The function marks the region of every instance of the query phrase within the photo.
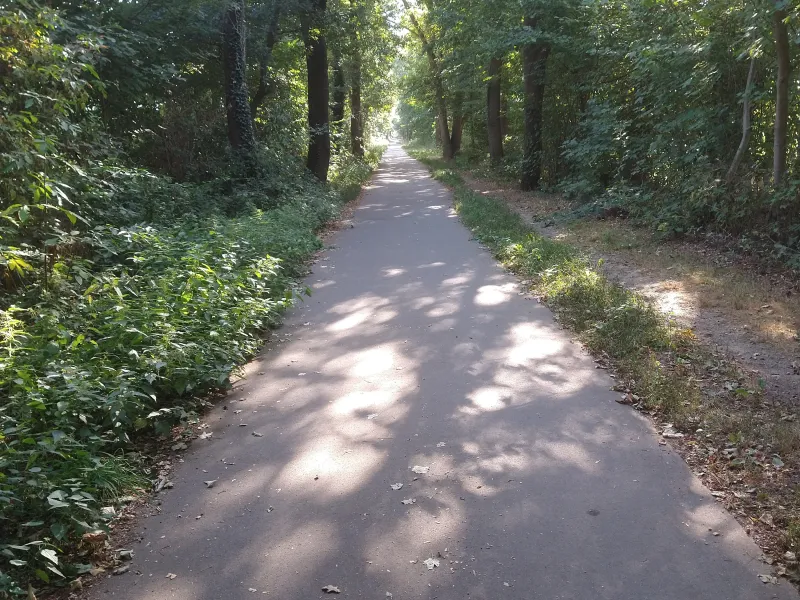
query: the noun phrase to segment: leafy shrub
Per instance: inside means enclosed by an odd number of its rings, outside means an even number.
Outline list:
[[[337,214],[342,201],[350,199],[369,174],[371,165],[342,160],[331,186],[324,186],[303,175],[287,188],[271,210],[256,210],[261,179],[235,183],[227,197],[250,208],[249,213],[231,219],[217,213],[225,202],[204,189],[205,198],[217,208],[204,218],[197,211],[172,226],[144,224],[121,227],[98,226],[70,237],[79,238],[83,253],[53,255],[46,280],[33,282],[8,296],[0,311],[0,392],[5,400],[0,409],[0,552],[7,564],[0,573],[0,593],[22,593],[16,582],[28,572],[45,581],[76,575],[87,566],[64,564],[63,557],[80,534],[105,526],[101,508],[142,480],[123,452],[137,436],[149,431],[164,433],[197,407],[197,398],[206,391],[227,386],[232,373],[260,349],[263,330],[277,323],[283,310],[302,292],[295,281],[306,272],[305,261],[322,246],[315,232]],[[132,176],[139,194],[151,185],[156,198],[141,198],[127,209],[132,216],[167,203],[164,194],[175,194],[187,207],[197,200],[198,188]],[[114,193],[132,198],[133,190],[119,189]]]

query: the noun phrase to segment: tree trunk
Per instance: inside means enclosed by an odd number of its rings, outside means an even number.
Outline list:
[[[463,140],[463,130],[466,119],[465,115],[458,111],[453,118],[451,137],[451,147],[453,156],[457,155],[460,151]]]
[[[250,103],[252,118],[255,119],[258,110],[268,96],[271,92],[272,83],[269,76],[269,66],[271,61],[273,48],[277,41],[280,17],[280,4],[279,0],[274,0],[272,13],[266,34],[266,38],[264,44],[264,48],[259,59],[259,83]]]
[[[326,182],[330,162],[331,146],[329,123],[329,84],[326,40],[323,34],[319,33],[312,37],[313,23],[321,21],[326,9],[326,0],[313,0],[310,14],[306,14],[306,22],[304,26],[304,41],[306,49],[306,57],[308,84],[307,89],[308,118],[310,138],[307,161],[307,168],[321,181]]]
[[[354,50],[353,63],[353,69],[350,93],[350,101],[351,117],[350,126],[351,150],[354,156],[358,158],[364,158],[364,142],[362,104],[361,95],[362,88],[361,71],[361,57],[360,52],[357,48]]]
[[[524,45],[522,50],[523,60],[523,72],[525,97],[524,116],[524,141],[523,162],[521,178],[521,187],[524,191],[538,189],[542,168],[542,122],[547,60],[550,52],[550,47],[546,43],[538,42]],[[526,17],[523,24],[534,29],[537,25],[536,18]]]
[[[223,16],[222,28],[223,40],[222,47],[228,136],[232,148],[238,153],[250,156],[254,152],[256,145],[253,123],[249,105],[246,78],[246,59],[245,48],[246,34],[244,0],[230,0]]]
[[[333,74],[333,83],[331,109],[331,121],[335,124],[340,124],[344,120],[345,106],[347,96],[347,92],[344,69],[341,56],[338,51],[334,53],[334,63],[332,68]]]
[[[501,108],[500,123],[501,135],[504,139],[509,133],[510,129],[508,116],[509,112],[508,98],[506,94],[502,94],[501,101]]]
[[[437,112],[437,119],[439,131],[441,136],[442,154],[444,160],[452,160],[454,154],[449,129],[447,103],[444,88],[442,72],[433,48],[419,22],[411,10],[408,0],[402,0],[405,8],[408,13],[414,32],[422,45],[427,56],[434,85],[434,93]]]
[[[773,15],[773,30],[776,47],[778,68],[776,78],[776,104],[774,134],[773,183],[776,188],[782,184],[786,175],[787,155],[787,143],[789,99],[790,45],[785,20],[787,16],[785,10],[776,10]]]
[[[439,127],[442,141],[442,156],[444,160],[448,161],[455,157],[449,130],[447,104],[441,74],[434,76],[434,80]],[[436,61],[429,57],[432,69],[436,68]]]
[[[740,144],[728,171],[725,180],[726,186],[731,184],[747,150],[751,133],[751,122],[752,118],[751,103],[751,95],[754,82],[756,61],[754,56],[751,61],[744,93],[743,100],[742,133]]]
[[[503,149],[503,138],[501,114],[501,75],[502,61],[497,58],[492,58],[489,64],[488,73],[489,78],[487,85],[487,120],[488,140],[490,159],[493,164],[499,163],[502,159],[504,154]]]

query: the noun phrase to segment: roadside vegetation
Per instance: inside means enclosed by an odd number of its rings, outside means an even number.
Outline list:
[[[390,79],[386,76],[397,39],[390,30],[391,6],[382,2],[197,0],[188,2],[106,3],[39,2],[22,0],[0,9],[0,398],[0,597],[25,596],[44,586],[65,587],[92,568],[90,546],[102,542],[121,497],[150,487],[140,444],[171,431],[201,410],[210,393],[228,388],[231,376],[259,350],[266,332],[296,298],[308,292],[298,282],[321,243],[317,233],[356,197],[382,152],[369,139],[387,128]]]

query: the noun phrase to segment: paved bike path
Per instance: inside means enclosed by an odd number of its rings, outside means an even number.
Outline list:
[[[673,451],[660,445],[653,427],[635,411],[616,403],[609,376],[555,322],[547,309],[519,292],[517,285],[470,236],[451,210],[451,194],[397,146],[391,146],[363,198],[350,228],[339,232],[307,282],[315,293],[290,314],[271,349],[247,367],[247,377],[207,419],[214,436],[194,442],[175,472],[173,489],[162,491],[160,513],[143,519],[131,571],[95,586],[91,597],[133,600],[235,600],[259,597],[300,600],[324,596],[323,585],[338,588],[340,598],[389,599],[750,600],[799,598],[790,585],[764,585],[756,575],[770,573],[758,549]]]

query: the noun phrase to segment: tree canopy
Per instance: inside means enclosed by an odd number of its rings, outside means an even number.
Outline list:
[[[714,228],[772,243],[775,252],[799,266],[800,98],[797,82],[799,6],[784,0],[699,1],[649,0],[527,0],[521,1],[426,0],[407,4],[406,25],[410,33],[402,62],[397,125],[405,139],[431,139],[441,145],[445,159],[460,153],[466,161],[488,161],[527,188],[558,190],[591,207],[618,205],[635,218],[666,233],[680,235]]]

